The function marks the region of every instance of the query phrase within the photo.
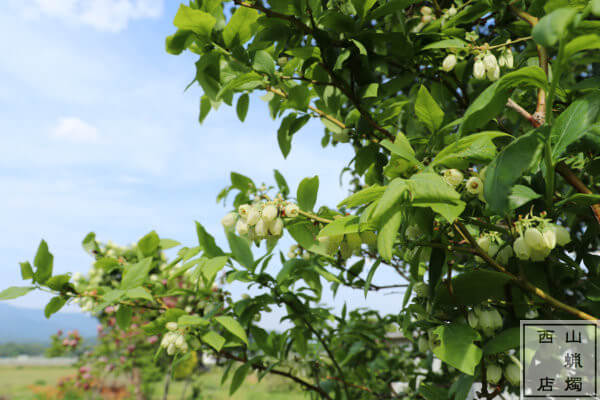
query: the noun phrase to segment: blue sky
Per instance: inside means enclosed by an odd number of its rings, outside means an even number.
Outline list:
[[[354,155],[349,146],[321,149],[322,126],[318,121],[311,122],[294,137],[293,149],[287,160],[283,159],[276,142],[277,122],[270,119],[266,106],[257,95],[252,97],[246,124],[239,123],[233,109],[224,105],[200,126],[197,120],[201,90],[197,85],[184,92],[194,73],[195,55],[171,56],[164,51],[164,38],[173,32],[172,20],[180,2],[157,0],[9,0],[0,3],[0,33],[5,40],[0,41],[0,151],[0,219],[4,225],[0,233],[0,289],[21,283],[17,262],[32,259],[41,237],[46,239],[55,257],[55,272],[87,271],[91,258],[81,250],[80,242],[87,232],[95,231],[100,240],[112,240],[121,244],[130,243],[154,229],[163,237],[173,238],[189,245],[196,243],[194,220],[202,222],[222,245],[225,241],[219,220],[228,211],[215,201],[216,194],[227,184],[230,170],[246,174],[258,182],[273,183],[272,171],[275,167],[281,171],[294,191],[301,178],[319,174],[321,182],[318,203],[333,206],[347,195],[347,189],[339,185],[339,172]],[[327,302],[339,309],[346,301],[350,307],[371,306],[390,312],[398,312],[402,294],[373,294],[365,301],[361,291],[341,290],[334,301],[328,293]],[[10,303],[18,306],[39,308],[45,305],[46,295],[33,293]],[[397,281],[397,275],[380,268],[374,281],[386,284]],[[234,286],[231,291],[238,297],[243,291],[243,286]],[[276,317],[265,324],[277,326]],[[283,249],[286,253],[289,240],[284,240]]]

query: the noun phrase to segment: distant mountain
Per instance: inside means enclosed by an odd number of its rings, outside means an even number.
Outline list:
[[[55,314],[49,319],[45,318],[43,310],[39,309],[31,309],[16,307],[0,302],[0,343],[13,342],[49,342],[50,335],[55,334],[60,328],[65,332],[75,329],[78,329],[81,336],[89,338],[96,336],[96,327],[98,323],[95,319],[85,314],[71,313],[60,313]]]

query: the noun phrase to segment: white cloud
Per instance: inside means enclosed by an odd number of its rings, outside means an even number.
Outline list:
[[[93,126],[75,117],[60,118],[52,133],[53,137],[66,140],[71,142],[88,143],[95,143],[98,139],[97,129]]]
[[[100,31],[119,32],[126,28],[130,20],[160,17],[163,11],[163,0],[31,0],[26,3],[23,11],[27,17],[37,17],[45,15],[61,19],[70,23],[88,25]]]

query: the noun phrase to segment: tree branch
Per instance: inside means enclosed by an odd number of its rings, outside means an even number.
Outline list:
[[[478,255],[494,268],[510,277],[510,279],[522,288],[536,295],[552,305],[580,318],[581,319],[594,321],[600,326],[600,322],[594,317],[574,307],[568,305],[555,298],[529,282],[522,277],[518,277],[510,272],[487,254],[477,243],[477,242],[462,223],[457,220],[454,224],[455,229],[463,236],[465,236],[473,248],[477,251]]]
[[[556,166],[556,171],[573,187],[580,193],[587,194],[592,194],[592,192],[573,172],[564,162],[559,162]],[[595,204],[590,207],[598,223],[600,224],[600,204]]]

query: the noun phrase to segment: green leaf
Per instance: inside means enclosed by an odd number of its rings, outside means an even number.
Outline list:
[[[46,318],[50,318],[50,316],[57,312],[65,305],[66,301],[66,299],[60,296],[56,296],[50,299],[50,300],[45,307],[44,312],[44,314]]]
[[[133,310],[132,307],[127,306],[120,304],[115,316],[118,326],[124,331],[128,329],[131,323],[131,319],[133,314]]]
[[[232,378],[229,393],[230,396],[234,394],[240,387],[244,381],[248,373],[250,372],[251,368],[251,364],[243,364],[236,370]]]
[[[306,111],[310,101],[310,91],[308,87],[304,85],[299,84],[288,89],[287,98],[287,106],[301,111]]]
[[[570,144],[578,140],[591,131],[595,127],[599,127],[600,107],[600,91],[596,91],[586,96],[575,101],[565,109],[555,121],[552,126],[550,134],[552,143],[552,161],[557,162]]]
[[[126,290],[125,295],[127,298],[134,299],[145,299],[143,300],[153,301],[153,299],[152,295],[149,290],[145,288],[140,286],[141,287],[137,287],[130,289]]]
[[[506,290],[505,285],[511,280],[507,275],[499,272],[483,270],[476,270],[459,274],[452,279],[453,295],[451,296],[446,285],[440,285],[437,289],[434,303],[441,304],[476,305],[488,299],[495,300],[504,300],[506,297]]]
[[[430,94],[425,86],[420,86],[415,103],[415,112],[418,119],[425,124],[431,133],[435,132],[441,127],[444,117],[444,113],[437,103]]]
[[[446,255],[445,250],[441,248],[432,248],[431,253],[429,265],[429,293],[433,296],[435,289],[440,281],[441,280],[443,268],[445,263]]]
[[[319,232],[318,237],[331,236],[336,236],[351,233],[357,233],[359,230],[359,217],[351,215],[345,217],[339,218],[328,224]]]
[[[207,326],[209,323],[209,321],[197,315],[182,315],[177,319],[178,326],[184,327],[191,326]]]
[[[204,250],[204,254],[208,257],[213,257],[220,256],[225,254],[216,244],[214,237],[208,233],[205,229],[200,223],[196,221],[196,227],[197,235],[200,247]]]
[[[69,282],[70,278],[70,274],[60,274],[62,275],[57,275],[52,277],[46,282],[46,286],[47,286],[51,289],[57,291],[61,291],[65,285]]]
[[[245,119],[248,111],[249,105],[249,96],[246,92],[239,97],[236,108],[237,115],[240,121],[244,122]]]
[[[366,279],[365,282],[364,289],[363,287],[365,299],[367,298],[368,292],[373,278],[375,273],[381,262],[381,260],[377,259],[370,269]]]
[[[427,400],[448,400],[448,390],[438,386],[433,385],[432,383],[422,382],[418,388],[418,393]]]
[[[0,301],[5,300],[9,300],[17,298],[22,296],[26,294],[35,289],[35,287],[18,287],[12,286],[14,287],[9,287],[6,289],[0,292]]]
[[[515,185],[512,189],[511,193],[508,198],[509,204],[509,208],[512,210],[516,209],[530,202],[531,201],[541,197],[541,195],[537,193],[530,188],[526,186],[522,185]]]
[[[464,48],[468,46],[467,42],[456,38],[446,39],[436,42],[430,44],[423,47],[421,51],[436,49],[456,48],[457,49]]]
[[[520,344],[520,332],[519,327],[515,327],[504,330],[490,339],[483,347],[483,355],[502,353],[511,349],[518,348]]]
[[[359,17],[364,18],[365,16],[371,8],[375,5],[376,1],[377,0],[352,0],[352,4],[353,4],[356,10]]]
[[[166,238],[164,239],[160,239],[159,245],[162,250],[165,250],[173,248],[181,245],[181,243],[175,240]]]
[[[449,168],[455,168],[464,169],[471,163],[483,162],[490,161],[496,154],[496,147],[493,142],[494,138],[511,136],[503,132],[497,131],[486,131],[474,134],[463,137],[447,146],[436,155],[430,166],[442,165]]]
[[[82,246],[86,252],[91,253],[98,250],[98,245],[95,239],[95,233],[93,232],[89,232],[85,237],[82,242]]]
[[[443,361],[468,375],[474,375],[476,366],[481,362],[482,350],[473,343],[481,338],[479,333],[467,325],[455,323],[449,325],[443,325],[438,327],[434,330],[434,334],[439,338],[439,345],[433,347],[433,353]]]
[[[160,245],[160,240],[158,235],[154,230],[143,237],[139,240],[137,245],[139,250],[141,251],[143,256],[146,257],[152,256],[158,249],[159,243]]]
[[[396,178],[390,182],[385,191],[379,200],[373,213],[370,219],[375,222],[380,221],[384,215],[388,213],[393,209],[400,209],[400,205],[403,195],[408,188],[406,181],[400,178]]]
[[[231,333],[235,336],[242,340],[248,346],[248,339],[246,333],[241,325],[234,318],[227,316],[219,316],[214,319]]]
[[[399,208],[387,212],[382,219],[384,221],[382,226],[380,228],[377,237],[377,248],[382,258],[387,261],[391,260],[393,253],[393,246],[398,233],[398,230],[402,221],[402,210]]]
[[[522,88],[531,86],[543,89],[547,89],[547,79],[543,70],[537,66],[528,66],[507,74],[484,90],[471,104],[465,113],[459,131],[459,135],[463,136],[467,133],[483,127],[504,109],[512,88],[518,87]]]
[[[564,48],[563,61],[564,63],[568,63],[571,58],[577,53],[581,51],[590,50],[595,50],[600,48],[600,36],[595,34],[586,35],[578,36],[566,44]]]
[[[192,31],[201,36],[205,37],[209,37],[216,23],[216,19],[210,14],[200,10],[190,8],[181,4],[174,19],[173,24],[179,29]]]
[[[577,193],[572,195],[567,198],[556,203],[555,205],[559,207],[566,204],[573,204],[586,207],[591,206],[595,204],[600,204],[600,194],[587,194]]]
[[[227,47],[229,48],[233,45],[244,45],[253,35],[257,26],[256,24],[259,14],[257,10],[251,8],[240,6],[235,11],[223,31],[223,39]]]
[[[319,176],[315,176],[311,178],[304,178],[300,183],[297,190],[297,200],[299,207],[303,210],[308,211],[312,211],[316,203],[318,190],[319,186]]]
[[[46,282],[52,275],[53,265],[53,255],[49,252],[47,243],[43,239],[39,246],[34,260],[34,264],[36,268],[34,275],[34,280],[42,284]]]
[[[193,41],[192,31],[186,30],[178,30],[175,34],[168,36],[165,41],[165,46],[166,50],[169,54],[178,55],[190,45]]]
[[[372,202],[380,198],[383,194],[386,191],[387,187],[378,185],[372,185],[354,193],[339,203],[337,207],[340,208],[344,206],[351,207],[355,207]]]
[[[213,331],[209,331],[201,337],[202,341],[210,346],[218,352],[221,350],[226,341],[226,339],[224,338],[219,334]]]
[[[292,133],[290,133],[292,124],[295,119],[297,114],[291,113],[284,117],[279,128],[277,132],[277,138],[280,149],[285,159],[288,155],[291,149]]]
[[[228,260],[228,256],[223,256],[217,257],[207,260],[202,267],[201,271],[207,281],[208,282],[212,282],[217,274],[226,264]]]
[[[141,286],[146,279],[151,268],[152,264],[152,257],[147,257],[135,264],[128,265],[125,267],[123,277],[120,286],[120,290],[126,290]]]
[[[209,113],[211,109],[211,101],[209,97],[205,95],[201,96],[200,107],[199,117],[198,119],[200,124],[202,124],[206,117]]]
[[[233,90],[241,91],[254,89],[259,86],[263,85],[265,78],[259,74],[255,72],[251,72],[236,76],[235,78],[229,81],[223,86],[221,88],[216,95],[216,99],[221,99],[226,92]]]
[[[23,280],[31,279],[33,276],[33,271],[32,267],[30,263],[26,261],[27,262],[21,262],[20,265],[21,275]]]
[[[392,154],[401,158],[413,164],[417,164],[418,160],[415,158],[415,154],[409,142],[403,134],[400,131],[396,139],[393,143],[387,139],[381,141],[380,145],[385,148],[389,150]]]
[[[255,54],[253,64],[253,69],[260,72],[263,72],[269,75],[273,75],[275,71],[275,63],[272,56],[267,51],[263,50],[258,50]]]
[[[505,147],[489,165],[486,171],[484,185],[484,193],[486,201],[492,210],[499,212],[505,212],[510,209],[509,196],[512,188],[518,180],[524,174],[539,162],[544,144],[544,136],[538,131],[534,130],[518,138]]]
[[[234,259],[244,266],[250,270],[254,269],[254,262],[253,255],[247,240],[244,238],[236,235],[234,232],[228,231],[227,234],[227,239]]]
[[[289,187],[285,179],[281,173],[276,169],[274,171],[274,177],[278,187],[281,194],[285,197],[289,194]]]
[[[461,214],[465,207],[465,203],[460,200],[460,195],[437,174],[428,172],[423,172],[414,175],[406,182],[412,197],[411,204],[416,207],[429,207],[434,211],[443,216],[447,221],[452,223]]]
[[[541,18],[533,28],[532,33],[533,39],[539,44],[545,47],[552,47],[565,35],[577,12],[577,10],[573,8],[559,8]]]

